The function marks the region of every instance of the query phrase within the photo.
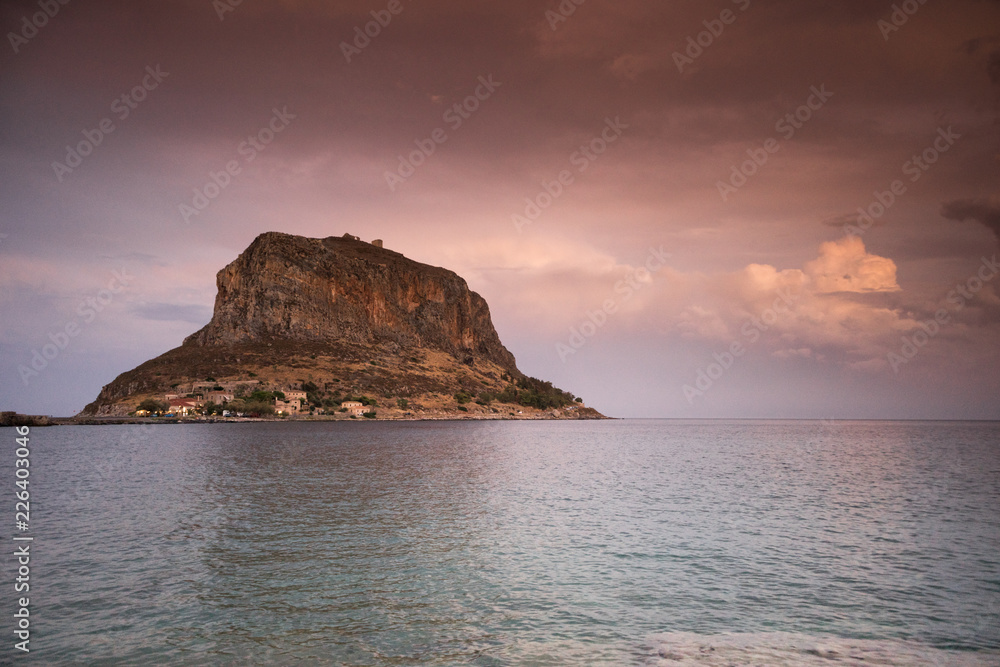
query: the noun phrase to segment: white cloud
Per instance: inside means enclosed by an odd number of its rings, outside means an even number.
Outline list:
[[[892,292],[900,290],[896,277],[896,265],[892,260],[870,254],[866,250],[861,238],[848,236],[836,241],[821,244],[819,258],[807,264],[805,270],[812,280],[816,293],[854,292],[858,293],[875,292]]]
[[[860,238],[847,238],[820,245],[817,258],[800,268],[781,269],[768,264],[754,263],[729,273],[680,272],[668,266],[658,272],[613,315],[606,336],[614,341],[612,330],[647,329],[669,346],[671,338],[726,346],[735,341],[748,342],[747,329],[757,330],[752,342],[763,353],[779,359],[808,359],[818,363],[838,363],[867,372],[878,367],[900,330],[910,329],[910,322],[885,296],[900,292],[894,260],[869,253]],[[604,252],[576,243],[549,244],[537,239],[485,239],[466,246],[460,254],[446,259],[450,266],[466,266],[490,292],[487,298],[505,321],[516,321],[535,331],[556,334],[577,323],[609,297],[615,297],[615,283],[636,268]]]

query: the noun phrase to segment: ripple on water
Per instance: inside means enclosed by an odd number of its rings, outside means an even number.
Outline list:
[[[1000,426],[994,424],[623,421],[606,423],[281,424],[174,426],[145,429],[121,444],[130,431],[107,427],[69,427],[32,432],[32,509],[44,536],[32,561],[32,626],[48,663],[198,664],[475,665],[1000,665]],[[12,476],[12,459],[0,457],[0,478]],[[0,500],[13,506],[12,488],[0,487]]]
[[[758,665],[772,667],[801,667],[842,665],[852,667],[862,667],[876,665],[899,667],[994,667],[1000,663],[1000,651],[967,652],[943,650],[914,641],[849,639],[832,637],[818,637],[782,632],[704,635],[693,633],[678,632],[661,634],[651,638],[654,655],[646,660],[644,664],[662,667],[684,666],[727,667]]]

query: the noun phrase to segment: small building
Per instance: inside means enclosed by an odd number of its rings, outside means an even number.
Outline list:
[[[279,399],[275,399],[275,411],[281,414],[297,414],[300,410],[300,404],[298,400],[290,401],[284,401]]]
[[[283,391],[286,400],[299,400],[303,402],[307,401],[307,392],[303,391],[295,390]]]
[[[369,406],[364,406],[361,402],[353,401],[345,401],[341,404],[341,408],[345,408],[350,415],[361,416],[370,411]]]
[[[211,402],[220,405],[230,402],[234,399],[234,395],[231,393],[215,391],[206,393],[205,398],[206,402]]]
[[[381,239],[376,239],[372,241],[372,245],[379,248],[383,248],[383,240]]]

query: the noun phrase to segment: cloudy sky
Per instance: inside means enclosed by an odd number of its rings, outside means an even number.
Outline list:
[[[647,417],[1000,418],[1000,303],[996,259],[1000,234],[1000,3],[995,0],[806,2],[799,0],[459,2],[455,0],[200,0],[159,2],[16,0],[0,7],[0,198],[0,409],[61,415],[77,412],[118,374],[178,344],[210,319],[217,272],[263,231],[279,231],[316,237],[353,233],[425,262],[454,269],[490,302],[496,327],[524,372],[553,381],[610,415]]]

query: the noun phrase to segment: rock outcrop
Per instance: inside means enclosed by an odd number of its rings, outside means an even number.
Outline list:
[[[212,322],[185,340],[184,345],[215,346],[276,339],[306,341],[336,341],[369,346],[392,342],[402,347],[430,348],[452,354],[455,358],[489,360],[515,375],[519,374],[512,354],[502,344],[493,326],[487,302],[452,271],[415,262],[398,253],[350,237],[308,238],[271,232],[260,235],[238,258],[217,274],[218,291]]]
[[[394,406],[413,405],[403,414],[468,415],[521,415],[537,405],[539,416],[555,416],[561,408],[569,416],[601,416],[574,401],[572,395],[522,374],[494,328],[487,303],[452,271],[415,262],[398,253],[348,236],[317,239],[271,232],[260,235],[240,256],[216,275],[218,288],[213,317],[205,327],[185,339],[182,345],[121,375],[103,389],[97,399],[85,408],[83,415],[125,415],[143,399],[195,392],[207,379],[235,392],[278,391],[301,386],[315,387],[310,400],[328,403],[344,396],[367,395]],[[456,394],[481,398],[468,407],[454,403]],[[508,402],[499,409],[492,401],[495,394]],[[322,411],[315,402],[306,406],[310,411]]]

